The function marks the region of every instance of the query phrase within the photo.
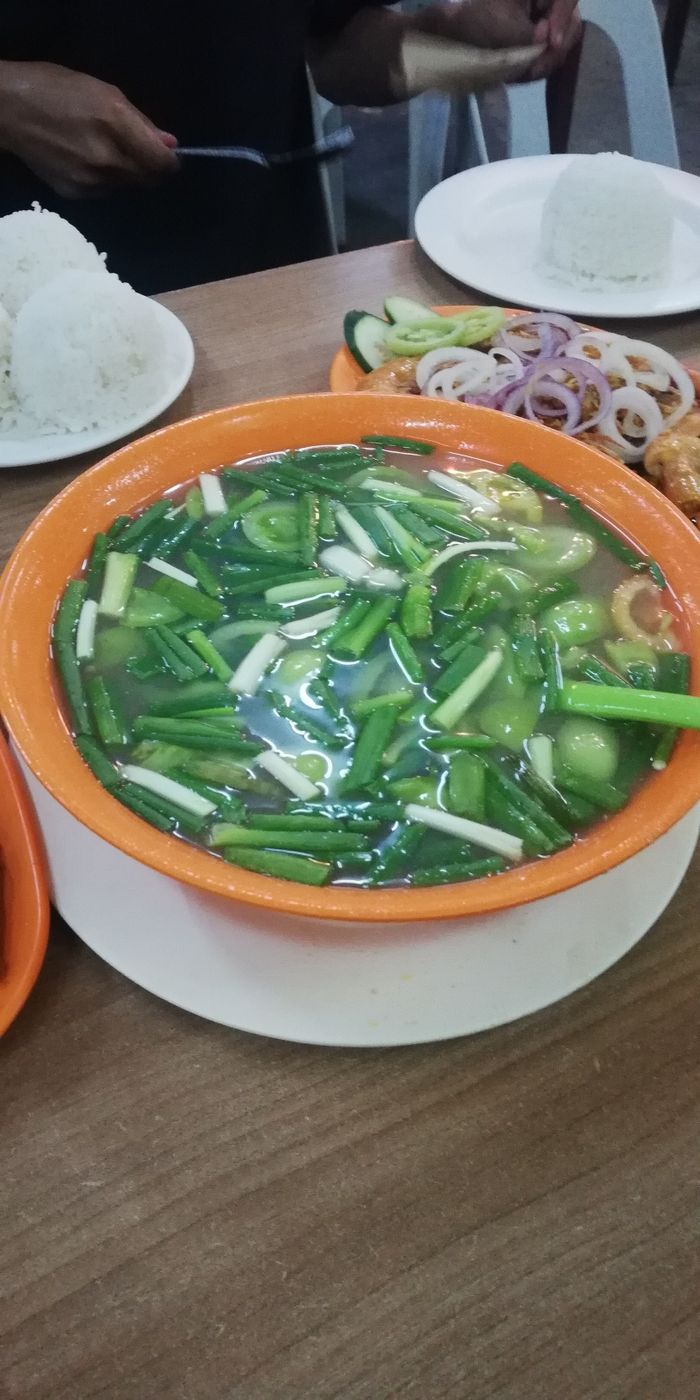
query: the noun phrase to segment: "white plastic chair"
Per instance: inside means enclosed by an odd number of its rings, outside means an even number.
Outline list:
[[[678,169],[679,158],[660,30],[653,0],[579,0],[584,23],[595,25],[606,33],[617,49],[622,71],[628,114],[632,156]],[[452,99],[445,95],[428,93],[409,103],[409,225],[412,232],[416,206],[427,191],[444,178],[446,145],[451,117],[454,113],[457,138],[456,170],[487,162],[489,158],[477,98]],[[509,124],[509,157],[546,154],[550,151],[545,82],[510,86],[506,90]],[[421,8],[414,2],[409,8]]]

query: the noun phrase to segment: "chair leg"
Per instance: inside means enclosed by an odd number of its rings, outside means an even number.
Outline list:
[[[570,139],[574,105],[582,55],[583,39],[569,54],[561,68],[551,75],[547,83],[546,96],[547,114],[549,129],[550,149],[553,154],[563,154],[568,151]]]
[[[418,205],[425,194],[443,179],[450,114],[450,99],[444,95],[429,93],[410,100],[408,107],[409,147],[409,167],[408,222],[409,236],[413,236],[415,215]]]

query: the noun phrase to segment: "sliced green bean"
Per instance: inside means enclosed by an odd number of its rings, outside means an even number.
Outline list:
[[[488,736],[481,734],[458,734],[426,738],[423,745],[432,752],[443,753],[457,752],[461,750],[471,751],[487,750],[495,747],[496,741]]]
[[[309,492],[304,492],[300,501],[300,553],[303,564],[310,565],[315,564],[319,543],[319,500],[318,496]]]
[[[414,692],[403,689],[392,692],[360,699],[351,703],[350,707],[354,718],[364,718],[377,710],[389,707],[403,708],[412,701]]]
[[[522,613],[516,615],[513,621],[511,638],[516,669],[521,678],[528,683],[536,683],[544,679],[544,670],[540,655],[537,625],[534,618]]]
[[[273,709],[283,718],[287,720],[306,735],[309,739],[331,751],[344,749],[348,741],[347,737],[334,733],[320,724],[300,706],[287,701],[285,697],[276,693],[268,693],[267,697]]]
[[[262,751],[263,745],[259,742],[244,739],[235,728],[221,729],[208,726],[206,722],[173,717],[141,715],[137,717],[132,725],[135,738],[162,740],[195,750],[226,752],[243,757],[254,757]]]
[[[189,685],[183,685],[176,694],[154,703],[149,712],[154,715],[175,716],[191,711],[210,709],[214,706],[228,706],[233,717],[235,702],[235,698],[225,685],[215,680],[204,679]],[[238,719],[234,718],[234,723],[241,724]]]

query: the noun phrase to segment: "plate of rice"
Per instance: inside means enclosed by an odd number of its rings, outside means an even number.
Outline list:
[[[700,178],[680,171],[606,151],[594,156],[542,156],[502,161],[461,172],[433,188],[420,203],[416,215],[416,238],[426,253],[447,275],[500,301],[568,314],[590,320],[600,317],[645,318],[675,314],[700,309]]]
[[[136,432],[162,414],[182,392],[192,374],[195,349],[188,331],[179,319],[160,304],[142,296],[107,270],[105,257],[69,223],[53,213],[35,207],[0,218],[0,467],[20,467],[55,461],[97,449]]]

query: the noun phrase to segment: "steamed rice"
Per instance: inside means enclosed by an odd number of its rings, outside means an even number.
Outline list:
[[[6,412],[12,409],[14,398],[10,380],[13,322],[5,310],[0,304],[0,418]]]
[[[166,341],[155,306],[104,269],[91,271],[63,270],[25,301],[16,319],[12,347],[11,382],[23,420],[35,421],[38,431],[77,431],[115,425],[148,409],[161,394],[167,383]]]
[[[672,204],[659,178],[647,164],[617,153],[604,153],[596,155],[574,157],[555,183],[544,204],[541,228],[539,262],[541,272],[580,286],[629,290],[661,283],[668,264],[673,231]]]
[[[27,299],[59,273],[68,269],[78,269],[95,273],[106,272],[104,256],[72,225],[55,213],[41,209],[36,205],[31,209],[15,212],[0,219],[0,304],[11,317],[16,316]]]

